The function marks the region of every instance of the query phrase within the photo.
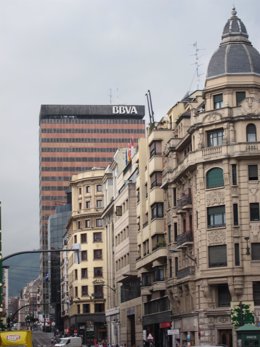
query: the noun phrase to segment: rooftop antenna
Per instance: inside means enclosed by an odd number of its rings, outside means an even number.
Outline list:
[[[117,104],[119,104],[119,88],[116,88],[116,96]]]
[[[204,75],[200,73],[199,68],[202,65],[199,62],[200,57],[198,53],[199,51],[204,50],[199,48],[198,47],[197,40],[196,42],[192,44],[194,48],[195,52],[193,55],[195,56],[195,64],[194,62],[195,68],[195,73],[197,84],[197,89],[200,89],[200,76]],[[193,77],[191,85],[193,83]],[[191,90],[191,87],[190,88]]]
[[[113,96],[112,92],[112,88],[110,88],[109,91],[109,95],[110,105],[112,105],[112,96]]]
[[[154,113],[152,103],[151,93],[149,89],[148,92],[145,94],[147,99],[148,108],[150,123],[153,124],[154,124]]]

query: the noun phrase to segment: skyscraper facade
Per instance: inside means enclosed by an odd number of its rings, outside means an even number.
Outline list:
[[[39,123],[40,128],[39,141],[39,173],[40,227],[40,248],[44,250],[48,249],[48,218],[54,212],[57,205],[63,205],[66,201],[66,196],[65,192],[67,188],[72,175],[95,167],[104,168],[108,165],[117,149],[121,147],[130,147],[136,143],[138,138],[143,137],[145,133],[145,123],[144,119],[145,110],[144,106],[136,105],[42,105],[40,110]],[[48,255],[44,254],[41,261],[41,273],[43,278],[46,277],[48,269]],[[42,294],[42,299],[44,303],[48,302],[47,287]]]

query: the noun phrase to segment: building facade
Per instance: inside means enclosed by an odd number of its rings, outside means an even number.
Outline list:
[[[257,322],[259,322],[260,288],[259,262],[260,236],[260,196],[259,192],[260,158],[260,56],[249,40],[245,26],[234,9],[224,28],[220,45],[209,62],[203,97],[197,93],[189,95],[182,103],[182,111],[177,105],[168,112],[169,121],[173,134],[165,149],[165,162],[162,184],[166,194],[168,203],[166,216],[168,240],[169,244],[167,289],[171,303],[173,325],[180,333],[178,339],[181,344],[188,343],[197,345],[201,343],[216,344],[224,344],[230,347],[237,345],[235,330],[231,320],[231,309],[240,303],[249,304]]]
[[[93,343],[95,338],[99,341],[106,340],[105,311],[106,296],[105,285],[107,281],[106,263],[105,265],[106,253],[106,237],[101,216],[103,209],[103,203],[102,180],[104,173],[104,169],[93,169],[73,176],[71,181],[72,199],[72,215],[68,227],[68,231],[66,237],[66,242],[69,249],[76,248],[80,243],[80,262],[74,252],[68,252],[67,264],[68,276],[68,289],[69,301],[68,316],[65,322],[71,333],[77,333],[83,337],[85,344]]]
[[[140,280],[138,277],[136,266],[137,250],[137,239],[136,208],[137,204],[136,189],[136,185],[137,165],[134,159],[132,150],[127,166],[124,161],[125,155],[124,151],[120,150],[115,154],[113,163],[107,168],[103,181],[104,200],[105,202],[104,211],[102,216],[106,230],[107,264],[108,277],[107,282],[108,299],[106,309],[106,316],[108,339],[112,345],[140,346],[143,342],[142,323],[142,309],[140,293]]]
[[[40,128],[39,141],[39,152],[40,161],[39,165],[40,177],[39,195],[40,205],[40,248],[44,250],[48,249],[48,218],[55,210],[56,206],[66,203],[66,196],[65,192],[67,188],[72,175],[96,167],[106,168],[111,161],[116,150],[121,147],[127,147],[130,142],[136,143],[138,138],[144,136],[144,106],[128,105],[41,105],[39,121]],[[45,253],[41,258],[41,270],[43,286],[41,296],[43,302],[49,302],[48,286],[44,282],[48,269],[48,257]]]
[[[67,194],[67,204],[62,206],[57,206],[54,214],[49,217],[48,224],[49,249],[52,251],[49,255],[48,272],[48,276],[46,280],[48,284],[49,288],[50,298],[49,317],[51,321],[55,322],[55,328],[61,331],[63,330],[63,321],[61,318],[61,263],[61,252],[54,252],[56,249],[59,250],[64,248],[64,236],[67,230],[66,228],[69,220],[71,216],[71,194],[69,191]],[[47,316],[47,310],[44,309],[44,312]]]

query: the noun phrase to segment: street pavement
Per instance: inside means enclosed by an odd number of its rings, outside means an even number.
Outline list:
[[[53,335],[53,333],[44,332],[40,331],[34,331],[32,332],[33,336],[33,347],[49,347],[52,345],[51,342],[51,338]]]

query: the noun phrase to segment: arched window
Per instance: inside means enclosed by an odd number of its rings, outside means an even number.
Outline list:
[[[223,171],[221,168],[213,168],[209,170],[206,175],[206,187],[209,188],[221,187],[224,186],[224,182]]]
[[[257,140],[256,132],[256,128],[255,124],[248,124],[246,129],[247,137],[247,142],[256,142]]]

